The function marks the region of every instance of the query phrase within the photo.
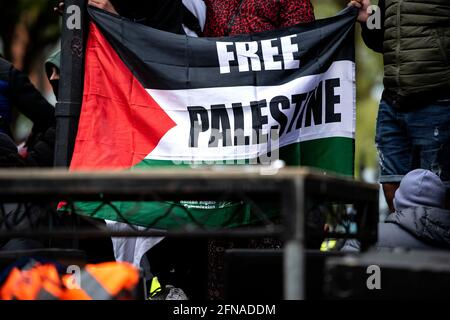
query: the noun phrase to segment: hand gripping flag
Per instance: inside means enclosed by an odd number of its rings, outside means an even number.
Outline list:
[[[355,117],[355,74],[354,31],[356,12],[350,8],[337,16],[309,23],[267,32],[222,38],[193,38],[169,33],[150,28],[90,7],[91,21],[86,53],[84,95],[76,143],[70,170],[155,168],[162,166],[184,166],[192,164],[268,164],[279,157],[288,165],[309,166],[344,175],[353,175]],[[114,203],[121,214],[107,207],[97,210],[98,205],[91,203],[76,204],[80,213],[99,218],[161,228],[171,228],[192,222],[192,218],[207,226],[238,226],[254,221],[250,210],[245,204],[233,202],[194,202],[180,201],[175,203],[163,202],[142,202],[136,210],[136,203],[124,202]],[[162,217],[167,208],[173,208],[172,216]]]

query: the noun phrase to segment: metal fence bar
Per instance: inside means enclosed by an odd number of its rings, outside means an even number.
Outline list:
[[[116,231],[112,231],[104,229],[66,230],[68,231],[56,230],[49,230],[45,229],[41,230],[25,231],[13,231],[0,233],[0,239],[5,238],[49,237],[58,238],[71,238],[76,237],[80,239],[102,238],[111,237],[160,237],[183,238],[242,238],[264,238],[274,236],[282,236],[285,228],[277,226],[268,229],[263,227],[247,229],[232,229],[228,230],[220,229],[214,230],[184,229],[173,231],[156,230]]]

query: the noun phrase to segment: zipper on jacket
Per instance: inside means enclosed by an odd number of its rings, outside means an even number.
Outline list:
[[[228,24],[227,35],[230,35],[233,26],[236,18],[240,12],[243,4],[244,2],[244,0],[240,0],[239,4],[236,10],[230,20]]]
[[[401,32],[401,7],[403,0],[399,0],[397,7],[397,18],[396,16],[397,24],[397,29],[396,58],[396,62],[397,66],[396,71],[396,76],[397,88],[400,89],[400,52]]]

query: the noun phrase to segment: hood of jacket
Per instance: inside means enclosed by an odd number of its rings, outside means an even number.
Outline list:
[[[438,208],[422,207],[415,207],[409,208],[394,213],[387,217],[385,221],[387,223],[394,223],[420,240],[434,246],[445,248],[450,248],[450,211]]]

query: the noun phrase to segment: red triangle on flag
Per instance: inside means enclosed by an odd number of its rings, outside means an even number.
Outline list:
[[[95,24],[91,22],[86,50],[84,92],[82,107],[74,152],[71,164],[71,170],[84,169],[123,169],[130,168],[143,160],[156,147],[163,136],[176,124],[149,94],[124,63],[105,38]]]

